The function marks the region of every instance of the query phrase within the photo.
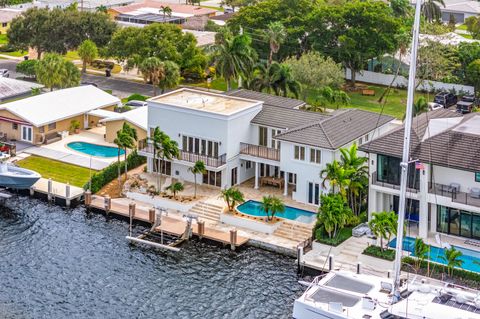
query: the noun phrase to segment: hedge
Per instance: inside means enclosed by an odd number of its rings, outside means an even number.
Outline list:
[[[125,162],[121,161],[120,163],[116,162],[111,164],[102,170],[94,174],[91,179],[91,189],[92,193],[96,193],[103,187],[118,177],[118,165],[120,165],[121,174],[123,174],[125,170]],[[127,156],[127,163],[128,169],[132,169],[146,163],[146,157],[138,155],[136,150]],[[90,183],[87,182],[84,186],[85,191],[90,187]]]
[[[149,97],[136,93],[135,93],[131,95],[127,98],[127,101],[137,100],[138,101],[144,101]]]
[[[453,275],[453,280],[458,284],[478,289],[480,288],[480,273],[470,271],[457,268],[455,268]],[[430,272],[429,276],[435,278],[440,279],[444,279],[447,275],[447,269],[446,265],[430,262],[430,266],[429,268]],[[402,270],[409,272],[413,272],[413,268],[415,265],[415,258],[409,257],[403,257],[402,260],[403,265]],[[420,265],[419,274],[425,275],[428,268],[428,260],[423,260]],[[406,264],[413,266],[411,267],[404,265]]]
[[[371,245],[370,244],[363,252],[363,254],[370,256],[392,261],[395,259],[395,250],[389,249],[384,249],[382,250],[379,246]]]
[[[352,227],[345,227],[340,230],[337,234],[337,236],[333,238],[329,238],[327,233],[326,232],[323,227],[319,228],[315,231],[315,237],[317,241],[323,244],[334,246],[337,246],[352,236]]]

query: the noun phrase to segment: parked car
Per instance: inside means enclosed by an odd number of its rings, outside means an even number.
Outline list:
[[[143,107],[148,105],[149,104],[145,101],[133,100],[126,102],[125,105],[134,108]]]
[[[7,69],[0,69],[0,77],[4,77],[9,78],[9,70]]]
[[[433,102],[428,102],[428,105],[429,111],[432,111],[443,108],[443,105]]]
[[[458,99],[456,95],[452,93],[448,92],[443,92],[436,94],[434,98],[434,102],[437,103],[441,105],[445,108],[447,108],[451,106],[456,104]]]
[[[472,108],[478,105],[478,101],[475,97],[474,95],[464,95],[458,103],[457,101],[456,111],[459,113],[463,114],[470,113],[472,112]]]
[[[91,85],[95,87],[99,87],[98,86],[96,83],[92,82],[81,82],[81,85],[84,86]]]

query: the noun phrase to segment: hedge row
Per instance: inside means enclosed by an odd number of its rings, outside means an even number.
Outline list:
[[[379,246],[371,245],[370,244],[363,252],[363,254],[387,260],[392,261],[395,259],[395,250],[390,249],[386,249],[382,250]]]
[[[118,165],[120,165],[121,174],[123,174],[125,169],[125,162],[121,161],[120,163],[116,162],[111,164],[102,170],[94,174],[91,179],[91,188],[92,193],[96,193],[103,187],[118,177]],[[132,169],[146,163],[146,157],[138,155],[136,150],[127,156],[127,163],[128,169]],[[88,182],[84,185],[84,189],[88,189],[90,185]]]

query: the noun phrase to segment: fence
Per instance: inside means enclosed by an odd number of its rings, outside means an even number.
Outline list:
[[[446,83],[434,81],[424,81],[418,86],[418,90],[423,90],[431,92],[442,91],[451,91],[453,90],[457,93],[474,93],[474,88],[471,86],[450,83]],[[360,73],[356,73],[356,81],[362,82],[383,85],[387,86],[391,83],[394,78],[394,74],[387,74],[369,71],[361,71]],[[406,88],[408,84],[408,80],[406,77],[399,75],[395,80],[392,87]],[[351,70],[346,68],[346,79],[349,80],[351,79]]]

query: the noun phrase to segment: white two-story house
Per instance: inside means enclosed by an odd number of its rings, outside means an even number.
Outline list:
[[[423,238],[427,238],[429,234],[441,233],[461,237],[480,239],[480,114],[474,113],[463,116],[449,110],[443,109],[422,114],[414,118],[411,135],[411,147],[406,212],[406,219],[418,225],[418,235]],[[400,161],[402,155],[404,127],[402,126],[361,147],[361,150],[369,153],[370,180],[369,191],[369,213],[392,210],[398,212],[400,173]]]
[[[299,109],[305,103],[297,100],[244,90],[238,90],[223,94],[183,88],[148,100],[148,136],[152,134],[154,128],[158,127],[178,143],[181,150],[179,158],[162,165],[165,174],[186,181],[193,182],[194,176],[188,169],[199,159],[206,164],[208,172],[203,175],[199,184],[206,184],[224,188],[250,181],[252,186],[257,189],[266,184],[281,188],[285,196],[290,196],[298,202],[319,205],[319,194],[328,191],[328,185],[323,189],[320,171],[334,159],[340,159],[339,148],[351,146],[354,142],[361,144],[383,134],[393,127],[393,118],[375,113],[353,109],[340,110],[330,113],[320,113],[310,112]],[[153,146],[146,142],[140,148],[139,153],[148,157],[148,171],[153,172],[158,169],[153,160]]]

